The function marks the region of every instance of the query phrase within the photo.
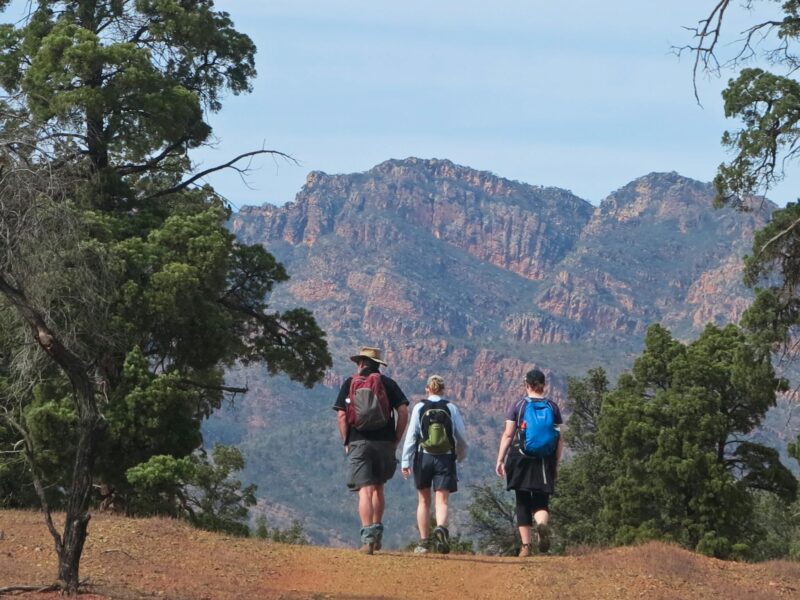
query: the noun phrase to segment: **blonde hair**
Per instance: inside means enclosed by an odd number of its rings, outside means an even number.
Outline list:
[[[443,378],[439,375],[431,375],[427,381],[427,386],[430,392],[434,394],[439,394],[443,391],[445,387],[445,383]]]

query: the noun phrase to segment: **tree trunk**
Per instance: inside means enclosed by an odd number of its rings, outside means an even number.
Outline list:
[[[92,488],[92,475],[98,436],[101,430],[101,421],[97,413],[93,390],[91,398],[83,401],[85,411],[79,421],[79,439],[77,447],[61,546],[58,556],[58,579],[65,587],[68,594],[77,594],[79,583],[79,567],[90,518],[89,510]]]

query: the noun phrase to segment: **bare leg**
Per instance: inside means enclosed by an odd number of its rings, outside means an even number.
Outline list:
[[[429,521],[431,498],[431,490],[429,487],[428,489],[418,490],[417,524],[420,535],[420,539],[427,539],[429,531]]]
[[[447,490],[437,490],[435,493],[435,499],[436,521],[437,526],[442,527],[447,527],[448,519],[448,501],[450,492]]]
[[[384,484],[373,486],[372,501],[372,508],[373,512],[372,517],[372,523],[381,523],[385,509],[385,505]]]
[[[546,510],[539,510],[533,514],[536,525],[536,527],[539,551],[542,553],[548,552],[550,548],[551,544],[549,526],[548,528],[549,512]]]
[[[371,525],[375,522],[374,517],[374,512],[373,499],[376,486],[370,485],[359,488],[358,492],[358,510],[362,528]]]

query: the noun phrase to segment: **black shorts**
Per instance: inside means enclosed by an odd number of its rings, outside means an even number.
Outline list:
[[[457,480],[456,458],[454,453],[435,455],[417,451],[414,462],[413,469],[415,486],[419,490],[425,489],[444,490],[451,492],[457,492]]]

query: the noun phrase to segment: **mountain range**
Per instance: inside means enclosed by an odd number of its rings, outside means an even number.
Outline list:
[[[363,173],[334,175],[312,171],[294,201],[281,206],[244,207],[231,217],[230,228],[242,242],[262,244],[285,265],[292,279],[277,288],[271,300],[273,307],[309,307],[327,334],[335,365],[320,386],[310,391],[254,368],[231,372],[230,379],[249,384],[248,397],[212,418],[205,437],[242,446],[248,459],[246,478],[259,484],[266,512],[275,523],[301,517],[313,527],[312,538],[330,543],[349,541],[355,509],[343,486],[343,458],[330,408],[340,383],[354,370],[348,357],[363,344],[382,348],[389,364],[388,372],[414,401],[422,397],[426,376],[436,371],[445,377],[448,395],[464,409],[472,451],[461,478],[474,483],[490,477],[505,406],[522,392],[523,373],[537,365],[550,379],[552,397],[563,405],[567,376],[583,376],[591,367],[602,366],[613,380],[639,355],[646,326],[659,321],[681,339],[693,339],[706,323],[736,322],[753,297],[742,283],[742,257],[750,250],[754,231],[766,223],[775,206],[767,200],[755,201],[748,212],[712,208],[713,186],[672,173],[651,173],[626,184],[596,206],[564,189],[535,186],[455,164],[447,160],[409,158],[386,161]],[[314,460],[292,444],[292,433],[304,418],[320,431]],[[778,417],[762,434],[785,443],[790,424]],[[411,507],[414,493],[397,492]],[[402,530],[411,536],[412,512]]]

